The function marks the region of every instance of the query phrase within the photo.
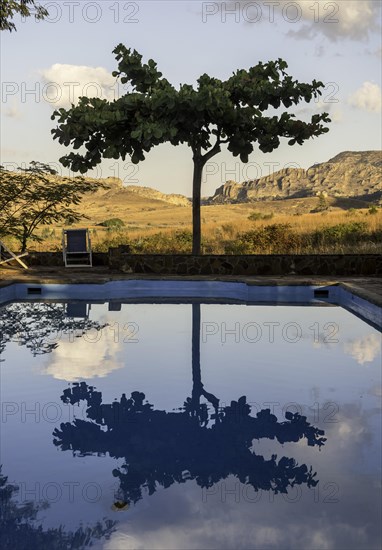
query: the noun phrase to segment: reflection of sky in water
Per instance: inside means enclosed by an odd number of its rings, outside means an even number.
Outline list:
[[[59,399],[70,381],[85,380],[102,392],[104,403],[139,390],[156,409],[169,411],[181,407],[192,390],[191,323],[191,305],[157,304],[128,304],[113,313],[104,304],[92,304],[90,319],[109,324],[97,333],[94,328],[84,335],[62,335],[52,353],[34,357],[25,347],[9,341],[1,358],[1,390],[2,410],[1,461],[4,475],[21,486],[20,498],[37,499],[47,496],[51,506],[44,513],[44,527],[61,525],[74,530],[80,521],[94,523],[106,516],[119,521],[118,528],[109,541],[95,542],[96,547],[112,550],[140,548],[378,548],[380,539],[381,457],[380,436],[381,418],[381,334],[343,309],[332,307],[201,305],[201,372],[204,388],[219,398],[222,407],[245,394],[254,414],[261,409],[270,408],[281,422],[287,410],[303,413],[311,424],[325,430],[326,442],[322,449],[306,446],[306,439],[282,444],[270,439],[253,440],[253,451],[267,459],[273,455],[292,457],[300,464],[311,465],[319,480],[318,487],[296,486],[285,495],[275,495],[271,492],[255,493],[231,475],[209,489],[201,489],[194,480],[146,495],[127,511],[115,513],[111,509],[118,483],[111,471],[125,461],[107,456],[74,456],[71,451],[61,451],[52,444],[52,431],[61,424],[77,418],[86,419],[84,404],[68,406]]]

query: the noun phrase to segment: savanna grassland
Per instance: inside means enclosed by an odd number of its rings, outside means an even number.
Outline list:
[[[202,207],[202,249],[204,253],[226,254],[281,253],[382,253],[382,208],[354,199],[309,198],[279,200],[237,204],[210,205]],[[113,194],[109,199],[103,194],[85,197],[78,209],[89,217],[73,227],[89,227],[93,251],[105,252],[112,246],[129,245],[133,253],[190,253],[192,242],[191,207],[171,204],[125,191],[123,201]],[[38,232],[42,242],[30,242],[28,250],[45,251],[57,251],[62,249],[61,238],[62,226],[42,226]],[[8,243],[16,249],[17,243],[8,238]]]

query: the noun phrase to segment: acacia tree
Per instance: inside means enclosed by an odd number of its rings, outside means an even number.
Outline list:
[[[43,239],[35,233],[39,225],[47,225],[60,222],[75,223],[85,216],[72,208],[81,202],[83,194],[94,192],[98,189],[108,187],[99,182],[87,181],[82,177],[71,178],[60,178],[59,182],[53,177],[58,173],[48,165],[43,163],[32,161],[29,168],[23,169],[19,168],[19,172],[6,170],[0,165],[0,237],[9,235],[15,237],[20,243],[22,253],[26,250],[27,243],[29,239],[39,242]]]
[[[122,84],[131,84],[131,91],[114,101],[83,97],[68,110],[61,108],[53,113],[52,120],[58,118],[58,126],[52,130],[53,137],[64,145],[79,149],[83,146],[87,149],[77,153],[72,152],[60,159],[64,166],[83,173],[97,165],[104,158],[124,159],[129,155],[133,163],[139,163],[154,146],[167,142],[173,145],[186,144],[192,149],[194,167],[193,182],[193,254],[200,254],[201,234],[200,208],[202,173],[206,162],[220,152],[222,144],[227,144],[228,150],[235,156],[239,156],[242,162],[247,162],[256,142],[262,152],[269,153],[279,146],[281,137],[288,138],[288,145],[301,144],[308,139],[329,131],[322,123],[331,121],[326,113],[312,115],[310,122],[296,120],[293,114],[285,111],[279,116],[266,112],[271,108],[276,109],[282,106],[288,108],[304,100],[308,102],[320,95],[324,84],[315,80],[310,84],[298,82],[286,73],[287,63],[281,59],[252,67],[248,70],[239,70],[225,81],[204,74],[198,79],[196,90],[192,85],[183,84],[177,89],[167,81],[157,69],[157,65],[151,58],[146,65],[142,63],[142,56],[136,51],[119,44],[113,51],[118,62],[118,70],[113,72],[113,76],[120,77]]]
[[[48,16],[48,11],[42,6],[37,3],[36,0],[1,0],[0,5],[0,30],[7,30],[11,32],[17,29],[12,19],[15,14],[19,14],[23,17],[29,17],[34,15],[36,20],[41,20]]]

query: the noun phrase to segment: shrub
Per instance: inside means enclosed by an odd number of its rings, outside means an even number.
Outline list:
[[[236,231],[235,226],[231,223],[226,223],[228,224],[223,224],[222,227],[223,232],[225,232],[228,236],[232,238],[234,235]]]
[[[41,237],[43,238],[47,238],[51,236],[51,231],[48,227],[44,227],[41,232]]]
[[[263,215],[262,219],[264,220],[268,220],[273,218],[274,217],[274,213],[272,212],[268,213],[267,213]]]
[[[346,216],[349,217],[350,217],[358,213],[356,209],[355,208],[351,208],[346,211]]]
[[[378,207],[375,205],[373,205],[369,207],[368,212],[369,215],[373,215],[378,213]]]
[[[323,212],[327,210],[329,206],[326,196],[322,191],[318,196],[318,204],[315,210],[315,212]]]
[[[254,211],[256,212],[252,212],[248,217],[248,220],[253,221],[261,220],[262,218],[262,214],[260,212]]]
[[[122,219],[116,218],[111,218],[100,223],[97,225],[105,227],[109,229],[119,229],[124,228],[125,224]]]
[[[354,244],[360,241],[368,240],[371,237],[367,230],[367,225],[365,222],[353,221],[354,222],[342,223],[332,226],[325,227],[315,231],[311,235],[312,246],[317,246],[339,244]]]
[[[248,220],[252,221],[265,220],[271,219],[275,216],[274,215],[272,212],[263,214],[261,212],[255,211],[248,216]]]
[[[129,242],[133,253],[190,253],[192,249],[192,232],[188,230],[182,230],[171,233],[164,233],[160,232],[148,236],[135,239]]]
[[[290,224],[271,224],[273,225],[264,226],[247,232],[239,233],[235,243],[225,243],[225,252],[228,254],[242,254],[265,253],[287,253],[294,252],[301,244],[301,239],[299,235],[292,230]]]

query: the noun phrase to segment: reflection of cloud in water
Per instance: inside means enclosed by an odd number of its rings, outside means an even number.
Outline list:
[[[381,345],[382,343],[380,334],[374,334],[374,333],[353,340],[345,343],[344,346],[344,352],[354,358],[358,363],[362,365],[367,362],[372,362],[381,352]]]
[[[89,331],[87,335],[75,338],[73,342],[61,341],[58,346],[50,355],[43,369],[43,374],[48,374],[57,379],[69,381],[78,381],[95,377],[104,377],[113,371],[122,368],[124,364],[121,358],[117,358],[122,344],[120,341],[114,342],[115,335],[114,331],[110,330],[106,327],[97,334],[94,330]],[[99,319],[102,323],[107,322],[107,319]]]
[[[335,449],[336,454],[340,449],[354,447],[354,453],[358,450],[367,449],[373,440],[373,431],[370,425],[371,418],[378,413],[378,409],[363,409],[362,403],[342,403],[339,407],[338,413],[333,418],[334,422],[330,417],[329,422],[325,422],[325,430],[330,434],[329,439],[332,443],[331,448]]]
[[[111,539],[106,542],[103,546],[103,550],[137,550],[141,547],[136,539],[125,533],[121,532],[117,532],[113,534]]]
[[[382,386],[378,384],[375,384],[368,392],[369,394],[378,398],[382,398]]]
[[[364,526],[347,523],[342,517],[338,517],[329,525],[327,521],[327,511],[320,513],[317,509],[308,519],[301,508],[296,516],[296,505],[289,504],[290,512],[280,514],[285,523],[277,527],[260,512],[249,505],[244,511],[242,506],[225,503],[224,509],[220,506],[206,518],[201,515],[190,516],[185,523],[174,523],[160,526],[155,522],[145,524],[141,532],[136,534],[133,525],[119,524],[119,532],[112,535],[109,541],[103,546],[103,550],[164,550],[184,550],[192,548],[250,549],[281,548],[311,549],[356,548],[377,548],[377,533],[370,539]],[[276,511],[270,507],[266,510],[273,518]],[[124,530],[134,533],[132,537],[125,534]]]

